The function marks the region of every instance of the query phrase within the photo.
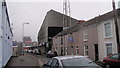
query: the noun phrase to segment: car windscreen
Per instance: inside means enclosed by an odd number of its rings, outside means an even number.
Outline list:
[[[89,59],[84,57],[79,57],[81,58],[75,58],[65,59],[61,60],[62,65],[65,66],[98,66],[96,64]]]

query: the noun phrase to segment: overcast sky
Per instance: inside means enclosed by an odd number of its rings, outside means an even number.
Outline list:
[[[33,41],[37,41],[37,35],[41,25],[47,12],[51,9],[55,10],[62,13],[63,11],[63,0],[7,0],[8,3],[7,3],[10,19],[11,23],[13,23],[13,31],[14,35],[13,40],[18,41],[22,41],[22,24],[26,22],[31,23],[27,25],[24,25],[25,29],[24,30],[24,36],[31,36],[31,37]],[[95,17],[96,16],[102,15],[103,14],[112,10],[112,0],[98,0],[100,1],[96,0],[70,0],[71,4],[71,15],[72,17],[77,19],[79,20],[83,19],[84,20],[88,20]],[[117,2],[120,0],[115,0],[116,2],[116,8],[117,6]]]

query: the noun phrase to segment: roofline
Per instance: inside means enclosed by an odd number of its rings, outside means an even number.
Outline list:
[[[8,12],[6,1],[4,0],[4,2],[2,2],[2,6],[3,6],[7,7],[5,9],[7,17],[8,22],[10,29],[10,31],[13,37],[13,35],[12,28],[11,28],[9,15]]]
[[[81,24],[80,25],[81,26],[83,26],[79,28],[81,28],[95,24],[97,24],[103,21],[114,18],[114,16],[113,11],[111,11],[109,12],[104,14],[91,19]],[[65,35],[70,33],[72,32],[68,32],[61,34],[60,33],[61,33],[67,30],[67,31],[71,28],[75,27],[76,25],[73,26],[67,29],[62,31],[56,35],[56,36],[60,36]],[[115,10],[117,11],[117,16],[120,16],[120,8]],[[100,19],[106,16],[109,16],[107,15],[111,15],[111,17],[106,18],[102,20]],[[73,33],[75,31],[74,29]],[[79,25],[78,25],[78,26],[79,26]]]

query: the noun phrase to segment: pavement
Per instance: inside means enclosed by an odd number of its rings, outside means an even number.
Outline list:
[[[12,57],[4,68],[41,68],[41,64],[42,65],[40,60],[37,58],[27,53],[24,54],[24,55],[16,57]]]

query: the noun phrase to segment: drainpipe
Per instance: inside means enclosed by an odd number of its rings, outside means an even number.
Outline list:
[[[117,15],[117,11],[115,5],[115,1],[113,0],[112,1],[113,10],[114,18],[115,25],[116,37],[118,49],[118,53],[120,53],[120,49],[119,36],[119,32],[118,28]]]

